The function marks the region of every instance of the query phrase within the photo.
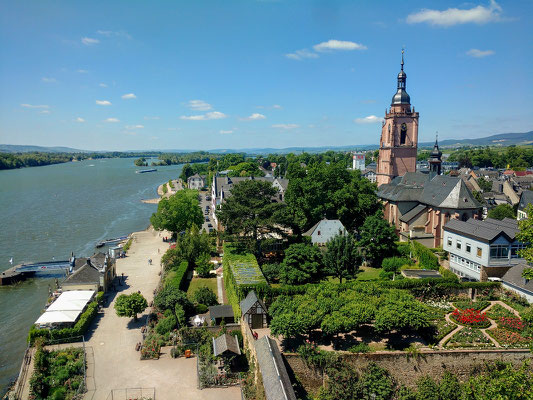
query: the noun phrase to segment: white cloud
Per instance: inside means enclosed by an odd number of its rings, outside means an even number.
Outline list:
[[[233,130],[220,130],[219,133],[222,134],[229,134],[233,133]]]
[[[481,58],[493,55],[496,53],[492,50],[486,50],[472,49],[468,51],[467,50],[466,55],[476,58]]]
[[[262,114],[258,113],[254,113],[249,116],[241,119],[242,120],[259,120],[266,119],[266,116]]]
[[[98,39],[86,37],[83,37],[81,40],[81,42],[85,45],[91,45],[98,44],[100,41]]]
[[[96,103],[97,105],[108,106],[112,104],[110,101],[104,100],[96,100]]]
[[[366,46],[355,42],[348,41],[332,40],[328,40],[330,41],[320,43],[313,46],[313,49],[318,52],[323,52],[327,51],[340,50],[348,51],[355,50],[366,50],[367,48]]]
[[[360,124],[364,124],[377,123],[382,121],[382,118],[378,117],[374,115],[370,115],[363,118],[357,118],[353,121],[356,123]]]
[[[80,117],[77,117],[76,120],[76,122],[84,123],[85,121],[86,120]]]
[[[114,37],[112,36],[119,37],[123,37],[128,39],[132,39],[131,35],[124,31],[119,31],[101,30],[97,30],[97,34],[107,37]]]
[[[144,116],[144,119],[147,120],[158,120],[161,118],[158,116]]]
[[[77,72],[82,74],[86,74],[90,71],[83,69],[78,69]]]
[[[289,53],[285,55],[287,58],[295,60],[300,60],[308,58],[317,58],[320,56],[319,55],[306,49],[300,49],[302,50],[298,50],[293,53]]]
[[[116,118],[108,118],[104,121],[110,123],[115,123],[120,122],[120,120]]]
[[[124,127],[129,130],[138,129],[142,129],[145,127],[142,125],[128,125]]]
[[[50,114],[50,110],[46,109],[39,111],[39,114]]]
[[[20,107],[28,108],[32,108],[39,109],[39,108],[43,109],[47,109],[50,107],[47,105],[34,105],[25,103],[20,105],[22,106]]]
[[[201,115],[183,116],[180,117],[180,119],[187,120],[205,120],[222,119],[227,117],[224,113],[216,111],[212,111],[214,112],[209,112],[205,114]]]
[[[212,106],[208,103],[202,100],[190,100],[188,103],[188,107],[196,111],[207,111],[212,109]]]
[[[433,25],[446,27],[455,25],[468,23],[483,24],[501,20],[501,16],[502,8],[494,0],[490,0],[490,4],[487,6],[479,6],[468,9],[464,9],[450,8],[444,11],[428,9],[422,9],[421,11],[408,15],[406,22],[410,24],[419,23],[426,23]]]
[[[282,109],[282,107],[283,106],[276,104],[272,106],[272,108],[277,109]]]
[[[288,130],[294,129],[299,127],[299,125],[297,124],[275,124],[271,126],[274,128]]]
[[[43,82],[48,83],[55,83],[58,81],[54,78],[47,77],[43,77],[42,80]]]
[[[136,99],[136,95],[132,93],[127,93],[129,94],[125,94],[120,97],[123,99]]]
[[[108,86],[108,85],[104,83],[100,83],[99,86],[103,88],[107,88]]]

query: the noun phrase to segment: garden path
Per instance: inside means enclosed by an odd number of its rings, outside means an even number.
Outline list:
[[[451,313],[445,315],[445,318],[447,322],[451,323],[456,325],[456,327],[453,331],[448,334],[438,343],[438,347],[443,348],[444,348],[444,344],[456,333],[460,331],[463,327],[462,325],[458,325],[450,319],[450,317]]]
[[[499,300],[495,300],[497,301],[491,301],[491,303],[488,307],[483,310],[486,311],[487,311],[495,305],[497,304],[505,308],[513,313],[518,317],[520,317],[519,312],[510,306],[503,302]]]

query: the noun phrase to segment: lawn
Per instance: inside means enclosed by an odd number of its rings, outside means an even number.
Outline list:
[[[362,272],[358,273],[356,280],[375,280],[379,279],[379,273],[381,272],[381,268],[379,268],[365,267],[363,266],[359,268]]]
[[[199,288],[203,286],[207,286],[210,289],[216,294],[218,293],[217,284],[217,279],[216,277],[212,278],[202,278],[194,277],[191,281],[189,285],[189,287],[187,291],[187,295],[192,298],[193,293]]]

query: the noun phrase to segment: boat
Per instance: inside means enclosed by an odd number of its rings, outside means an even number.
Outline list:
[[[136,170],[136,173],[141,174],[139,173],[143,173],[154,172],[158,170],[154,168],[151,169],[140,170]]]
[[[105,245],[116,244],[120,242],[128,239],[128,236],[124,236],[120,237],[107,239],[97,243],[95,247],[98,248],[105,246]]]

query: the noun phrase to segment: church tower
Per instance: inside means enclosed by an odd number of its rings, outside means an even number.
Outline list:
[[[383,122],[382,129],[376,175],[377,185],[387,184],[397,176],[402,176],[407,172],[415,172],[416,168],[418,133],[418,123],[419,115],[410,104],[410,97],[406,91],[406,75],[404,71],[403,49],[402,51],[401,70],[397,78],[397,93],[393,96],[390,110],[385,115],[385,121]]]
[[[438,143],[438,138],[436,138],[435,144],[433,149],[428,160],[430,168],[430,180],[434,178],[436,176],[441,174],[442,158],[441,160],[442,153],[439,148]]]

